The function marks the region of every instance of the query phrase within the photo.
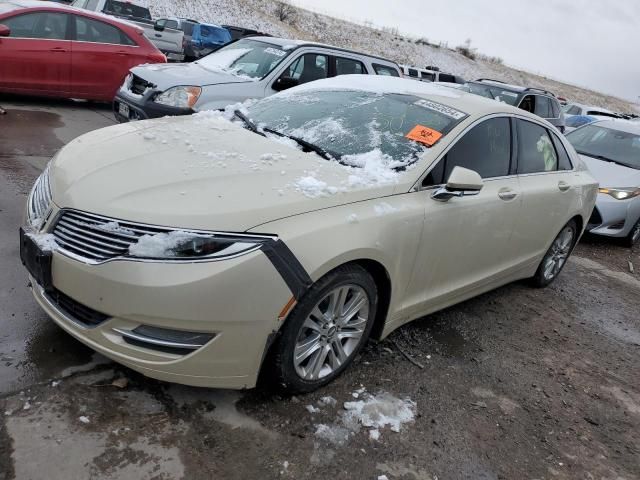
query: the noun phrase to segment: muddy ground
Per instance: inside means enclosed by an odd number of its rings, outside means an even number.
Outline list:
[[[49,321],[30,296],[18,257],[17,233],[28,188],[49,157],[77,134],[112,123],[108,107],[67,102],[49,102],[0,97],[9,115],[0,116],[0,479],[314,479],[432,479],[640,479],[640,248],[633,251],[609,241],[584,238],[559,280],[545,290],[532,289],[524,283],[512,284],[401,328],[380,344],[369,344],[353,367],[330,386],[307,396],[281,397],[267,386],[246,392],[190,388],[152,381],[92,353]],[[368,428],[345,424],[343,404],[364,388],[373,394],[384,392],[415,402],[416,418],[396,432],[382,428],[379,440],[370,439]],[[343,439],[315,435],[320,424],[344,433]],[[328,395],[338,400],[335,406],[320,400]],[[637,272],[630,273],[629,260]]]

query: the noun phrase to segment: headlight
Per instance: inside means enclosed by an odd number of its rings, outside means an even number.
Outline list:
[[[238,256],[258,249],[269,237],[244,237],[222,234],[205,234],[182,231],[172,231],[167,233],[160,233],[152,235],[145,235],[139,238],[137,242],[129,247],[129,255],[134,257],[152,259],[172,260],[205,259],[218,259]]]
[[[632,187],[626,188],[600,188],[599,191],[600,193],[607,194],[618,200],[625,200],[640,196],[640,187]]]
[[[44,220],[44,217],[48,210],[52,200],[49,175],[51,162],[50,161],[45,169],[37,179],[29,195],[27,205],[27,218],[31,226],[37,230],[40,228]]]
[[[154,98],[154,102],[165,105],[182,108],[192,108],[197,101],[202,91],[201,87],[193,86],[177,86],[169,89]]]

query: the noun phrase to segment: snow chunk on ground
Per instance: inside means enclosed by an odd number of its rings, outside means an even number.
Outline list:
[[[397,208],[396,208],[385,202],[381,202],[381,203],[374,205],[374,210],[376,215],[378,216],[382,216],[393,213],[397,211]]]
[[[309,413],[313,414],[321,411],[320,410],[320,409],[316,407],[312,406],[314,405],[308,404],[310,405],[306,405],[306,407],[305,407]]]
[[[77,419],[82,423],[86,424],[90,423],[90,419],[86,416],[81,416]]]
[[[323,396],[325,397],[321,397],[318,403],[321,405],[326,406],[331,406],[333,407],[337,405],[337,400],[334,398],[330,396]]]
[[[319,438],[338,445],[341,445],[347,442],[351,433],[347,428],[336,425],[329,426],[325,424],[320,424],[316,426],[315,435]]]
[[[395,432],[399,432],[403,424],[413,422],[415,415],[416,403],[408,399],[403,400],[395,397],[389,393],[383,392],[376,396],[364,393],[363,400],[351,402],[345,402],[344,407],[347,411],[345,414],[345,420],[355,420],[366,427],[372,427],[376,429],[388,426]]]
[[[47,252],[56,250],[58,247],[54,235],[49,233],[29,233],[28,235],[38,246],[41,250]]]
[[[369,431],[369,439],[374,441],[378,441],[380,437],[380,433],[378,429],[373,429]]]
[[[172,249],[194,237],[194,234],[181,231],[172,231],[168,233],[160,233],[152,235],[145,235],[139,238],[138,242],[133,244],[129,248],[130,255],[134,256],[150,258],[159,257],[163,257],[171,254]]]

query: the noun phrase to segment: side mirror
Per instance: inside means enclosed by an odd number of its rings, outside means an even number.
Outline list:
[[[277,91],[282,91],[299,85],[300,84],[299,80],[286,76],[282,76],[275,81],[272,88]]]
[[[454,197],[459,197],[477,195],[483,187],[483,180],[476,171],[457,166],[452,171],[446,185],[435,190],[432,196],[433,199],[445,202]]]
[[[10,36],[11,31],[10,28],[5,25],[1,24],[0,25],[0,37],[6,37]]]
[[[159,21],[156,21],[153,27],[155,31],[157,31],[161,32],[165,30],[165,26],[160,24]]]

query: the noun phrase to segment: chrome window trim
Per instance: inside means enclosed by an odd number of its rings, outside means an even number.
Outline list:
[[[96,44],[103,45],[107,45],[121,47],[136,48],[140,48],[140,46],[138,45],[117,44],[102,42],[92,42],[81,40],[70,40],[71,42],[78,43]],[[107,53],[105,52],[99,52],[102,53]]]
[[[161,259],[150,259],[130,256],[120,255],[103,260],[96,260],[87,258],[70,251],[59,244],[55,251],[67,257],[88,265],[100,265],[116,261],[122,261],[146,263],[179,264],[208,263],[229,260],[252,253],[262,248],[262,243],[255,246],[234,254],[218,258],[213,257],[209,258]],[[276,241],[280,238],[276,235],[243,233],[225,232],[186,228],[180,228],[148,224],[95,214],[72,208],[63,208],[57,211],[55,218],[48,225],[48,232],[51,234],[61,216],[66,212],[74,212],[108,222],[121,222],[135,226],[166,230],[167,232],[174,231],[183,231],[189,233],[228,236],[230,235],[241,238],[271,240]]]

